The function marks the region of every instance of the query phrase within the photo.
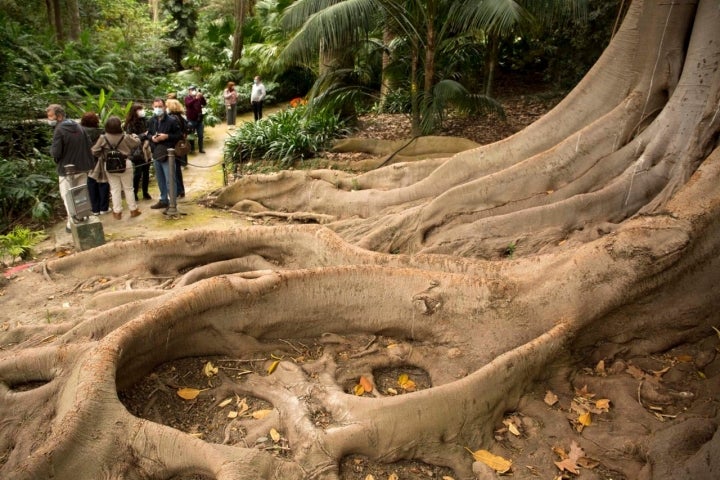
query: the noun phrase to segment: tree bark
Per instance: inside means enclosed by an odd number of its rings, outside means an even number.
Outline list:
[[[69,36],[70,40],[74,41],[78,41],[80,39],[81,27],[81,23],[79,6],[77,0],[67,0],[68,19],[69,27]]]
[[[245,19],[245,15],[246,9],[245,4],[245,0],[234,0],[235,26],[233,37],[232,55],[230,65],[234,68],[236,67],[237,63],[242,57],[243,43],[243,27]]]

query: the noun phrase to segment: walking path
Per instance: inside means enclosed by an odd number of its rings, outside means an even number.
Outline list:
[[[130,219],[129,210],[125,207],[122,220],[116,220],[109,214],[98,217],[102,223],[106,242],[142,238],[159,238],[171,236],[176,232],[197,229],[227,229],[250,225],[247,220],[222,210],[208,208],[197,203],[200,199],[223,186],[222,165],[224,141],[228,133],[228,127],[223,123],[212,127],[205,126],[204,154],[196,153],[188,156],[188,166],[183,170],[186,198],[178,199],[177,209],[180,214],[177,218],[170,218],[163,214],[161,210],[153,210],[149,207],[159,199],[159,191],[155,177],[150,180],[150,192],[153,200],[140,200],[137,205],[143,214]],[[72,235],[65,232],[65,219],[46,231],[49,238],[36,247],[36,251],[51,250],[56,251],[75,246]],[[252,112],[239,114],[237,118],[238,126],[247,121],[253,121]],[[282,107],[266,109],[266,115]]]

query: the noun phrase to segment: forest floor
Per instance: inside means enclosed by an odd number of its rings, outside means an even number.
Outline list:
[[[681,345],[661,356],[615,359],[611,366],[595,361],[552,374],[550,379],[526,395],[518,412],[509,412],[495,430],[496,443],[492,453],[513,460],[512,474],[514,478],[574,479],[637,479],[644,454],[638,447],[641,441],[675,418],[685,416],[706,417],[708,411],[719,408],[717,383],[705,382],[704,378],[718,378],[717,340],[711,337],[695,345]],[[209,381],[202,370],[211,361],[227,374],[252,371],[262,372],[263,358],[253,363],[229,358],[189,358],[162,365],[137,386],[119,394],[130,412],[169,425],[213,442],[242,444],[239,432],[229,428],[228,409],[245,416],[271,407],[260,399],[232,399],[233,404],[221,406],[223,399],[203,396],[188,401],[173,393],[180,387],[206,388]],[[178,201],[178,217],[170,218],[148,207],[157,200],[157,188],[150,189],[155,199],[138,203],[143,215],[130,219],[126,209],[123,220],[115,220],[109,215],[101,216],[106,242],[171,236],[180,231],[199,229],[227,229],[267,223],[205,206],[204,199],[224,185],[221,164],[224,137],[229,133],[225,124],[206,129],[206,154],[192,154],[184,172],[187,197]],[[0,332],[28,322],[37,324],[70,319],[102,285],[40,284],[22,271],[45,259],[71,254],[76,250],[72,236],[64,232],[64,221],[48,230],[48,238],[36,249],[37,259],[5,271],[0,286]],[[536,93],[500,97],[506,112],[505,120],[495,115],[469,118],[450,115],[441,134],[468,138],[482,144],[497,141],[521,130],[548,111],[561,97]],[[453,472],[446,467],[411,461],[383,464],[355,455],[341,462],[342,480],[408,480],[453,478]],[[408,138],[410,120],[402,115],[362,116],[355,136],[383,139]],[[404,394],[395,381],[402,373],[409,375],[419,389],[431,386],[422,371],[389,371],[375,379],[377,388],[384,394]],[[314,358],[322,347],[307,340],[274,356]],[[253,446],[286,455],[288,446],[280,439],[267,438]],[[494,471],[479,469],[478,479],[496,478]],[[366,340],[360,339],[355,346],[351,343],[346,354],[352,356],[354,346],[361,349]],[[655,402],[640,390],[653,386]],[[173,480],[206,479],[198,476],[182,476]],[[587,451],[579,456],[578,444],[584,445]],[[247,116],[240,116],[238,121],[247,121]]]

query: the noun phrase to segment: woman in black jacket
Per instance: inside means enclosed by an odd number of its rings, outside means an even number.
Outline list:
[[[147,141],[145,134],[147,133],[147,125],[145,117],[145,110],[142,104],[133,104],[126,117],[124,127],[125,132],[131,134],[136,134],[141,140],[141,144],[133,153],[131,159],[134,166],[133,187],[135,199],[137,202],[139,188],[142,187],[143,200],[150,200],[152,196],[148,193],[150,173],[150,166],[151,160],[146,153],[148,149],[146,145]]]

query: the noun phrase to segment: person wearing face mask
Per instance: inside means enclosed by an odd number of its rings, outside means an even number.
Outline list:
[[[57,166],[56,170],[59,178],[59,185],[60,195],[64,203],[67,214],[66,232],[71,232],[71,216],[68,193],[73,186],[87,184],[87,173],[93,169],[95,163],[91,151],[92,145],[90,139],[82,127],[76,122],[66,117],[65,109],[60,104],[52,104],[47,107],[46,112],[49,124],[54,127],[53,137],[50,152]],[[77,172],[74,179],[66,176],[65,167],[68,165],[74,165]]]
[[[252,88],[250,100],[252,105],[254,116],[255,121],[262,119],[262,114],[263,102],[266,96],[266,91],[265,87],[262,82],[260,76],[256,76],[253,83]]]
[[[196,86],[193,85],[188,88],[188,95],[184,98],[185,108],[185,112],[188,122],[189,129],[194,130],[197,136],[198,148],[199,153],[205,153],[204,148],[204,135],[203,114],[202,109],[206,106],[207,102],[202,93]],[[191,144],[191,153],[194,153],[194,144]]]
[[[168,149],[173,147],[183,136],[180,126],[175,118],[171,115],[166,115],[165,100],[159,97],[154,99],[153,104],[153,116],[148,123],[148,127],[147,138],[149,139],[156,176],[160,192],[160,200],[149,208],[154,209],[167,209],[169,205],[168,190],[169,192],[169,182],[176,179],[170,178],[168,160]]]
[[[141,140],[141,145],[132,152],[131,159],[134,167],[133,180],[133,188],[135,201],[139,201],[138,194],[141,187],[142,193],[144,201],[153,199],[149,193],[150,163],[151,159],[148,141],[146,137],[147,129],[146,111],[143,105],[136,103],[129,110],[125,120],[124,127],[125,132],[129,134],[136,134]]]

